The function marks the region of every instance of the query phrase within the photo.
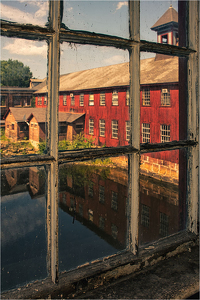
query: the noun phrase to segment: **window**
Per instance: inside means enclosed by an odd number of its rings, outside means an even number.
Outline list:
[[[163,44],[167,44],[168,42],[168,35],[166,34],[164,35],[162,35],[161,38],[161,43]]]
[[[161,141],[162,143],[167,142],[171,141],[170,140],[170,125],[160,125],[160,133]]]
[[[130,139],[130,121],[126,121],[126,140],[129,141]]]
[[[105,106],[106,105],[105,98],[105,92],[100,92],[100,106]]]
[[[84,106],[84,94],[83,93],[79,95],[79,104],[80,106]]]
[[[113,90],[112,97],[112,105],[114,106],[118,106],[118,91],[117,90]]]
[[[38,97],[38,104],[39,106],[42,105],[42,97]]]
[[[99,136],[104,137],[105,137],[105,120],[101,119],[100,121],[99,119]]]
[[[89,94],[89,106],[94,106],[94,94]]]
[[[28,165],[28,169],[20,179],[20,188],[26,184],[27,175],[31,169],[43,164],[45,171],[40,173],[41,178],[46,176],[43,187],[47,186],[48,193],[39,199],[36,206],[30,206],[30,217],[39,215],[37,227],[43,222],[43,233],[42,244],[35,243],[39,250],[44,250],[44,263],[39,265],[40,269],[50,269],[49,273],[42,273],[40,278],[34,278],[27,282],[19,282],[14,288],[42,278],[48,278],[56,290],[57,286],[55,282],[65,276],[69,276],[69,272],[63,273],[59,270],[58,258],[61,256],[59,244],[61,240],[58,233],[59,224],[58,220],[59,202],[59,166],[70,161],[76,164],[91,159],[95,156],[104,158],[108,154],[107,149],[88,149],[58,152],[58,124],[57,120],[59,96],[58,84],[59,80],[59,63],[60,43],[64,44],[70,42],[76,44],[84,43],[97,46],[111,46],[115,48],[128,49],[130,54],[130,69],[135,71],[130,74],[130,83],[131,95],[134,93],[134,100],[131,96],[131,136],[131,145],[123,148],[109,149],[109,155],[114,156],[128,153],[131,158],[129,162],[132,176],[129,182],[131,192],[128,198],[131,204],[128,208],[128,220],[130,225],[126,232],[128,244],[126,254],[131,251],[135,256],[138,252],[139,244],[138,226],[140,225],[138,219],[139,203],[139,170],[140,154],[150,151],[147,145],[140,145],[140,119],[138,112],[140,99],[139,86],[139,63],[140,50],[149,52],[153,51],[163,54],[186,58],[188,63],[183,73],[188,77],[187,82],[191,88],[189,93],[185,94],[188,117],[184,131],[186,137],[184,141],[184,149],[188,149],[185,157],[187,182],[184,194],[186,198],[185,203],[189,204],[185,209],[183,217],[189,220],[187,224],[187,230],[182,231],[188,235],[192,233],[197,234],[198,195],[199,191],[198,182],[199,175],[198,166],[198,130],[199,126],[198,95],[199,82],[198,71],[199,53],[198,49],[199,37],[198,1],[187,1],[187,8],[188,19],[186,32],[188,45],[181,44],[181,35],[179,39],[179,47],[166,45],[167,39],[163,38],[163,45],[140,40],[139,31],[139,1],[130,1],[130,37],[125,40],[106,36],[102,39],[102,34],[90,32],[80,32],[85,29],[75,30],[65,30],[59,23],[61,11],[59,1],[50,1],[49,21],[44,28],[22,24],[1,21],[1,34],[7,38],[20,36],[25,42],[35,39],[47,41],[48,53],[48,101],[51,108],[47,111],[48,125],[47,133],[48,135],[46,152],[33,156],[27,156],[2,159],[2,169],[20,168],[23,172]],[[160,212],[158,219],[159,236],[163,237],[169,234],[170,217]],[[175,147],[173,142],[170,142],[170,125],[161,125],[160,136],[165,136],[164,141],[169,141],[168,145],[162,145],[169,151]],[[83,193],[77,197],[84,207],[83,211],[79,203],[79,214],[84,211],[86,219],[93,220],[93,210],[86,206],[82,197]],[[116,209],[120,210],[122,198],[114,191],[111,197],[114,214]],[[115,240],[122,231],[107,217],[109,221],[109,232]],[[112,120],[112,138],[118,138],[118,121]],[[142,89],[142,104],[150,107],[150,90],[148,96],[143,97],[145,93]],[[123,259],[119,261],[119,256],[115,255],[111,258],[116,267],[121,266]],[[80,270],[70,272],[70,281],[76,281],[71,277],[75,273],[77,283]],[[94,120],[90,119],[89,130],[90,134],[94,134]],[[171,242],[161,239],[159,246],[162,251],[162,246],[168,244],[170,249]],[[154,150],[158,152],[164,149],[158,144],[153,144]],[[16,245],[21,243],[21,237],[14,236]],[[68,254],[68,239],[63,257]],[[22,290],[18,289],[18,296],[23,299]],[[181,142],[176,141],[176,147],[183,147]],[[29,201],[30,205],[35,205],[37,199]],[[147,212],[146,207],[143,212],[146,220]],[[97,261],[102,270],[101,258]],[[99,272],[98,267],[94,261],[94,268]],[[32,207],[38,214],[32,215]],[[42,198],[45,198],[47,205],[43,204]],[[34,264],[34,260],[30,267],[31,273]],[[32,232],[28,231],[29,236],[31,241]],[[179,232],[179,244],[181,240],[181,232]],[[80,175],[77,182],[82,183]],[[69,267],[75,269],[78,265]],[[118,105],[118,96],[117,100],[114,105]],[[79,255],[81,250],[77,246]],[[68,174],[64,174],[66,180]],[[76,235],[70,234],[76,239]],[[13,289],[12,285],[7,289]],[[74,171],[73,176],[78,174]],[[175,235],[173,242],[177,239]],[[32,289],[35,283],[31,284]],[[183,0],[178,5],[182,5]],[[118,118],[113,115],[113,119]],[[42,213],[40,209],[43,205]],[[14,269],[14,264],[10,267]],[[98,226],[98,217],[96,222]],[[5,229],[4,236],[7,233]],[[46,250],[48,245],[48,254]],[[104,207],[98,203],[99,206]]]
[[[146,88],[142,90],[142,102],[143,106],[150,106],[150,89],[148,88]]]
[[[150,216],[150,208],[148,206],[144,205],[142,205],[141,218],[141,224],[146,227],[148,228],[149,226],[150,218],[149,214]]]
[[[90,135],[94,135],[94,120],[93,119],[89,119],[89,133]]]
[[[103,204],[105,203],[105,187],[100,185],[99,186],[99,202]]]
[[[117,139],[118,139],[118,121],[117,120],[113,120],[112,123],[112,138]]]
[[[63,106],[66,106],[67,104],[67,95],[63,95]]]
[[[45,96],[44,99],[44,105],[47,105],[47,96]]]
[[[169,106],[170,104],[170,91],[167,89],[162,89],[161,92],[161,106]]]
[[[75,104],[75,98],[73,93],[70,93],[71,102],[71,106],[74,106]]]
[[[88,190],[88,194],[91,198],[92,196],[93,198],[94,194],[93,184],[94,186],[93,182],[89,182]]]
[[[105,217],[104,219],[101,215],[99,218],[99,227],[101,230],[105,230]]]
[[[112,209],[116,211],[118,210],[118,193],[117,193],[113,191],[112,191],[111,206]]]
[[[14,130],[14,126],[15,127],[13,123],[12,125],[12,130]]]
[[[130,104],[130,91],[131,90],[127,89],[126,94],[126,105],[129,106]]]
[[[143,123],[142,126],[142,143],[150,143],[150,124],[148,123]]]

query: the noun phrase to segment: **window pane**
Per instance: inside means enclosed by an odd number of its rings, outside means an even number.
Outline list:
[[[141,71],[140,84],[140,105],[141,139],[141,143],[155,143],[168,142],[176,140],[179,140],[179,124],[186,123],[186,111],[184,91],[186,92],[186,88],[185,81],[180,78],[181,82],[179,84],[179,64],[182,64],[181,60],[182,60],[185,65],[185,59],[181,59],[180,62],[178,57],[169,56],[167,55],[156,54],[151,58],[141,59],[140,64]],[[180,84],[183,89],[179,94]],[[181,109],[181,115],[179,118],[179,112]],[[143,57],[141,53],[141,58]]]
[[[60,84],[59,107],[59,151],[83,148],[104,146],[111,147],[124,146],[129,144],[130,126],[128,126],[129,118],[129,62],[128,51],[119,50],[108,47],[101,47],[77,45],[74,49],[66,43],[61,45],[61,71]],[[74,100],[73,105],[71,100],[72,95]]]
[[[64,9],[63,22],[68,29],[84,30],[93,32],[106,34],[115,35],[126,38],[130,37],[129,36],[129,27],[128,20],[129,22],[128,13],[128,1],[122,1],[120,2],[116,1],[64,1]]]
[[[171,151],[166,151],[154,153],[141,154],[140,175],[140,208],[139,231],[139,241],[140,245],[146,244],[157,240],[161,238],[175,233],[181,230],[185,229],[186,215],[186,203],[185,199],[186,191],[186,150],[175,150]]]
[[[16,0],[14,1],[1,1],[1,18],[5,20],[20,23],[31,24],[43,26],[45,25],[47,21],[49,4],[47,0],[39,1],[28,1],[30,0],[24,1]]]
[[[1,72],[2,70],[1,84],[2,84],[0,93],[1,97],[1,151],[2,157],[8,157],[18,155],[23,155],[43,153],[46,145],[46,129],[47,125],[46,121],[48,100],[47,99],[47,90],[45,89],[47,68],[47,46],[45,42],[30,41],[21,39],[3,37],[2,40]],[[42,90],[42,93],[38,92]]]
[[[47,175],[44,167],[29,167],[31,168],[9,169],[1,172],[1,252],[1,282],[2,290],[11,289],[29,282],[47,277],[47,268],[46,264],[47,254],[46,217],[46,194],[45,187]]]
[[[140,28],[141,40],[146,40],[160,43],[176,45],[178,44],[178,1],[163,1],[150,1],[142,0],[140,3]],[[147,56],[150,54],[146,54]],[[148,13],[151,12],[151,14]]]
[[[59,194],[59,243],[60,271],[72,269],[80,265],[117,252],[126,248],[127,223],[126,210],[128,195],[128,173],[127,175],[128,162],[127,157],[118,157],[114,158],[99,159],[82,163],[70,164],[62,165],[59,170],[60,189]]]

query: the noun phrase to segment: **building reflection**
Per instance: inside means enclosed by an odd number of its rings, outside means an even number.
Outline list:
[[[59,207],[65,212],[72,217],[72,222],[79,222],[117,249],[125,249],[127,238],[127,216],[129,212],[128,193],[128,176],[126,170],[122,171],[117,168],[96,167],[84,164],[68,164],[61,167],[59,173],[60,190],[59,195]],[[182,209],[179,203],[179,192],[178,185],[170,183],[159,181],[143,175],[140,175],[139,236],[140,245],[146,244],[168,235],[172,234],[181,230],[184,225],[181,218]],[[2,190],[4,195],[28,191],[32,199],[44,196],[45,192],[46,177],[44,168],[31,167],[27,169],[9,170],[2,172]]]

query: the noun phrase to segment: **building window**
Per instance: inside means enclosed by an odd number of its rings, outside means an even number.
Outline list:
[[[93,184],[94,186],[93,182],[89,182],[88,189],[88,195],[89,197],[93,197],[94,195]]]
[[[80,106],[84,106],[84,95],[82,92],[79,96],[79,104]]]
[[[67,104],[67,95],[63,95],[63,106],[66,106]]]
[[[90,208],[88,211],[88,220],[92,222],[93,222],[93,212]]]
[[[117,139],[118,139],[118,121],[117,120],[113,120],[112,123],[112,138]]]
[[[162,236],[166,236],[168,235],[168,231],[169,219],[167,215],[163,213],[160,212],[160,225],[159,234]]]
[[[14,130],[14,124],[12,124],[12,130]]]
[[[161,141],[162,143],[167,142],[171,141],[170,140],[170,125],[160,125],[160,133]]]
[[[162,89],[161,92],[161,106],[169,106],[170,104],[170,91],[167,89]]]
[[[130,104],[130,91],[131,90],[127,89],[126,94],[126,105],[129,106]]]
[[[42,105],[42,97],[38,97],[38,104],[39,106]]]
[[[118,207],[118,193],[113,191],[112,191],[111,206],[112,209],[116,211],[117,211]]]
[[[166,35],[162,35],[161,38],[161,43],[164,44],[168,44],[168,34],[164,34]]]
[[[89,133],[90,135],[94,135],[94,120],[93,119],[89,119]]]
[[[150,214],[150,208],[148,206],[144,205],[142,205],[141,218],[141,224],[146,227],[149,228]]]
[[[103,204],[105,203],[105,187],[100,185],[99,186],[99,202]]]
[[[100,106],[105,106],[106,102],[105,104],[105,92],[100,92]]]
[[[150,106],[150,89],[148,88],[146,88],[142,90],[142,105],[145,106]]]
[[[142,123],[142,143],[150,143],[150,124],[148,123]]]
[[[117,239],[118,233],[118,229],[116,225],[114,224],[112,224],[111,227],[111,233],[113,238],[116,239]]]
[[[99,227],[101,230],[105,230],[105,217],[104,219],[101,215],[99,218]]]
[[[114,106],[118,106],[118,91],[117,90],[113,90],[112,97],[112,105]]]
[[[71,102],[71,106],[74,106],[75,104],[75,98],[73,93],[70,93]]]
[[[89,106],[94,106],[94,94],[89,94]]]
[[[47,105],[47,96],[45,96],[44,99],[44,105]]]
[[[130,121],[126,121],[126,141],[129,141],[130,139]]]
[[[99,119],[99,136],[104,137],[105,137],[105,120],[101,119],[100,121]]]

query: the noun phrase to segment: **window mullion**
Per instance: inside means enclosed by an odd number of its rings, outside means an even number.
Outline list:
[[[49,244],[50,256],[50,270],[52,281],[55,283],[57,279],[58,269],[58,110],[59,88],[59,41],[60,19],[60,1],[50,1],[50,6],[49,23],[52,28],[54,33],[49,41],[48,62],[48,100],[49,98],[48,107],[48,154],[54,157],[54,162],[51,163],[50,168],[48,179],[48,200],[47,210],[49,206],[51,210],[47,212],[47,216],[51,215],[50,216],[50,240]]]
[[[130,109],[131,131],[131,145],[139,150],[140,148],[140,47],[139,43],[140,39],[140,5],[139,1],[129,1],[130,23],[130,39],[138,40],[138,44],[134,45],[130,52]],[[130,155],[130,206],[131,210],[130,219],[129,233],[130,241],[130,248],[133,253],[136,254],[138,246],[138,233],[139,211],[139,153],[134,153]]]
[[[188,139],[198,141],[199,139],[199,123],[198,115],[199,107],[199,71],[198,67],[199,61],[198,62],[199,44],[198,42],[199,38],[199,28],[198,19],[199,9],[199,1],[188,1],[188,9],[189,13],[188,20],[188,46],[197,51],[194,53],[190,54],[188,62],[188,127]],[[198,189],[199,185],[199,148],[198,144],[194,147],[190,147],[188,151],[188,189],[188,216],[187,229],[197,234],[198,208],[198,199],[199,193]]]

